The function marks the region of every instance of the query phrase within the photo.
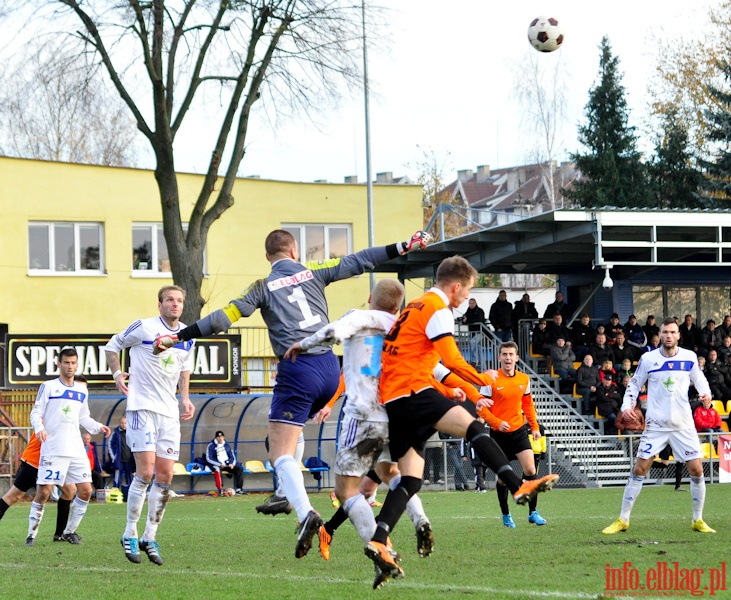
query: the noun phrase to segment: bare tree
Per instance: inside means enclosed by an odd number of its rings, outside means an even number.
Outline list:
[[[198,318],[204,302],[200,292],[203,275],[203,253],[211,225],[235,202],[231,192],[245,151],[245,143],[254,105],[263,97],[272,110],[288,112],[307,111],[336,100],[345,83],[356,84],[360,81],[361,5],[343,0],[184,0],[124,0],[88,3],[80,0],[56,0],[52,3],[36,1],[39,12],[50,5],[60,9],[51,15],[82,42],[99,60],[153,151],[163,219],[163,228],[175,284],[181,285],[188,293],[183,320],[190,323]],[[193,107],[220,112],[220,124],[200,190],[188,219],[187,235],[183,231],[175,164],[174,141]],[[201,106],[202,91],[216,93],[217,101]],[[368,10],[369,19],[379,13]]]
[[[556,207],[554,168],[556,158],[562,148],[563,141],[560,137],[561,127],[566,122],[566,83],[567,73],[559,51],[548,56],[532,51],[527,52],[523,61],[515,65],[513,94],[520,105],[521,117],[521,128],[524,134],[523,142],[529,150],[529,160],[540,165],[547,188],[552,209]]]
[[[9,156],[112,166],[134,166],[137,159],[136,127],[125,106],[117,94],[106,89],[97,69],[91,69],[82,56],[68,52],[61,44],[54,46],[36,40],[23,46],[15,63],[11,61],[0,79],[0,151]]]

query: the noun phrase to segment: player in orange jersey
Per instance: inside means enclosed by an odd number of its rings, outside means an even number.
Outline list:
[[[40,442],[33,433],[21,457],[21,463],[12,486],[0,500],[0,518],[1,520],[8,508],[23,498],[28,490],[36,486],[38,468],[41,446]],[[76,485],[68,483],[61,488],[61,495],[57,503],[58,512],[57,514],[56,531],[53,537],[53,541],[63,541],[62,536],[67,523],[71,504],[76,492]]]
[[[500,345],[498,350],[500,367],[494,385],[483,387],[480,391],[485,397],[494,400],[491,408],[481,400],[476,403],[478,415],[484,418],[491,429],[490,434],[509,460],[517,459],[523,471],[523,479],[529,481],[537,478],[533,452],[529,436],[538,441],[541,436],[530,388],[530,378],[524,373],[515,370],[518,359],[518,346],[513,342],[505,342]],[[497,492],[504,526],[510,528],[516,527],[508,506],[508,488],[498,477]],[[538,525],[544,525],[547,521],[537,512],[537,497],[533,497],[529,502],[529,522]]]
[[[480,374],[463,359],[454,338],[454,319],[451,309],[460,306],[468,297],[477,275],[475,269],[463,258],[456,256],[444,260],[437,269],[435,286],[419,298],[409,303],[386,336],[382,356],[382,373],[380,381],[380,401],[385,405],[389,420],[389,443],[392,460],[397,460],[402,477],[398,487],[388,493],[377,521],[378,527],[365,551],[381,573],[398,578],[403,572],[395,562],[387,546],[387,538],[403,512],[408,501],[421,488],[424,466],[424,443],[436,430],[469,441],[482,461],[504,481],[518,503],[523,504],[540,491],[548,490],[559,477],[550,475],[540,479],[523,482],[512,470],[504,453],[489,435],[485,426],[473,417],[461,406],[436,391],[432,371],[440,359],[449,370],[466,381],[480,386],[493,385],[494,381],[488,373]],[[380,581],[378,575],[373,587]]]

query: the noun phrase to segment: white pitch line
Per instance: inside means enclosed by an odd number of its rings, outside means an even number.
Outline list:
[[[499,594],[526,598],[547,598],[588,600],[596,598],[598,594],[589,594],[582,592],[573,592],[518,590],[498,588],[483,586],[470,586],[447,584],[430,584],[401,580],[397,582],[389,582],[388,587],[394,586],[420,590],[426,590],[442,592],[477,593]],[[278,581],[284,580],[295,582],[359,583],[363,580],[326,577],[314,577],[278,574],[274,575],[229,571],[217,571],[163,568],[155,571],[157,575],[209,577],[234,577],[238,579],[245,578],[256,580],[264,579]],[[67,565],[59,566],[39,565],[24,563],[0,563],[0,569],[31,569],[40,571],[57,570],[122,574],[127,573],[133,574],[133,570],[113,567],[92,567],[85,565]]]

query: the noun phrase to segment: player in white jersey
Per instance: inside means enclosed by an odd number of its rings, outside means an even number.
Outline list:
[[[391,330],[404,297],[404,288],[397,280],[383,279],[375,286],[369,299],[370,310],[351,310],[338,320],[327,325],[308,337],[290,347],[283,358],[295,360],[297,355],[314,347],[343,343],[343,372],[346,386],[347,398],[343,411],[335,469],[336,476],[335,493],[342,506],[332,519],[319,528],[320,554],[328,561],[333,532],[348,517],[366,545],[376,530],[376,522],[369,504],[361,490],[361,479],[376,465],[377,475],[393,489],[399,485],[400,477],[396,463],[391,462],[387,448],[388,438],[388,418],[385,407],[378,402],[378,390],[381,368],[381,355],[384,337]],[[416,528],[417,550],[421,556],[427,556],[433,551],[433,533],[419,497],[414,494],[407,505],[407,510]],[[439,380],[449,375],[449,371],[440,364]]]
[[[692,530],[702,533],[716,533],[704,521],[702,517],[705,495],[705,481],[701,459],[700,443],[694,424],[688,397],[688,391],[691,384],[695,386],[701,401],[711,401],[711,393],[709,385],[699,366],[695,353],[679,347],[679,328],[674,318],[665,318],[660,329],[661,347],[641,356],[637,369],[626,390],[621,408],[623,417],[631,421],[635,420],[633,408],[636,404],[642,386],[648,381],[648,397],[646,419],[646,428],[639,442],[635,466],[624,491],[620,517],[603,530],[603,534],[614,534],[628,530],[631,512],[656,455],[668,445],[672,446],[675,459],[685,463],[691,477],[692,517]]]
[[[80,544],[80,539],[76,531],[86,511],[92,491],[90,466],[79,430],[80,425],[93,434],[103,432],[107,438],[112,430],[91,418],[88,405],[88,390],[85,384],[74,381],[74,374],[78,367],[78,356],[75,348],[65,347],[60,351],[57,365],[60,373],[58,378],[42,384],[30,415],[30,420],[41,446],[37,480],[37,493],[30,510],[28,534],[25,545],[33,546],[43,516],[45,505],[55,485],[76,484],[77,495],[73,502],[67,524],[62,535],[63,540],[73,544]]]
[[[185,326],[179,319],[184,307],[185,293],[180,287],[172,285],[161,288],[158,294],[159,317],[138,320],[122,332],[112,337],[105,347],[107,361],[118,389],[127,396],[126,414],[128,427],[126,439],[135,459],[136,473],[128,491],[127,514],[127,525],[121,540],[127,560],[139,564],[142,550],[155,565],[163,564],[156,538],[157,529],[163,517],[169,496],[169,489],[173,475],[173,467],[179,456],[180,436],[180,420],[191,420],[195,409],[189,398],[189,386],[190,372],[193,366],[193,340],[181,342],[162,355],[153,355],[153,343],[161,336],[174,334]],[[142,537],[138,538],[137,524],[140,518],[148,487],[155,474],[149,495],[146,526]],[[123,373],[120,368],[119,352],[129,347],[130,373]],[[176,393],[179,387],[184,412],[181,416]]]

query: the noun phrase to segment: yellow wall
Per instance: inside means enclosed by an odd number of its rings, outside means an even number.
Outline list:
[[[133,222],[161,222],[161,214],[157,186],[152,171],[0,158],[0,210],[3,218],[0,239],[0,322],[8,324],[10,333],[113,333],[121,330],[136,319],[157,314],[157,289],[170,282],[172,277],[134,278],[131,267]],[[354,251],[368,246],[366,185],[296,183],[254,179],[239,179],[234,186],[235,204],[210,229],[207,248],[208,277],[203,281],[203,296],[208,300],[203,315],[226,304],[254,280],[267,275],[270,269],[262,246],[267,233],[285,223],[351,223]],[[106,276],[30,276],[28,268],[28,221],[103,222]],[[423,225],[420,186],[374,185],[375,242],[378,246],[405,239]],[[368,296],[368,275],[334,284],[327,289],[331,318],[337,318],[350,308],[364,306]],[[180,174],[181,213],[185,222],[203,179],[200,175]],[[412,298],[420,293],[419,283],[407,283],[407,295]],[[242,326],[263,324],[258,314],[237,324]]]

